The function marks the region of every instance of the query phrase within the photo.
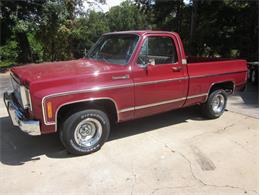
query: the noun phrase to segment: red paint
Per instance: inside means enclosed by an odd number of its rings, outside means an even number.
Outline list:
[[[20,80],[22,84],[26,85],[30,90],[32,105],[33,109],[29,116],[40,121],[42,133],[50,133],[55,131],[55,113],[62,105],[75,102],[98,98],[109,98],[115,101],[118,111],[131,108],[129,111],[119,113],[119,122],[146,116],[174,109],[204,102],[208,96],[197,97],[190,99],[185,99],[188,97],[201,94],[208,93],[212,84],[228,81],[232,81],[238,90],[246,84],[246,75],[247,68],[245,60],[226,60],[210,58],[188,58],[188,60],[195,63],[182,64],[182,59],[185,59],[185,54],[181,40],[177,33],[153,31],[129,31],[120,33],[133,33],[138,34],[140,38],[135,51],[127,66],[122,66],[109,63],[86,59],[82,59],[62,62],[51,62],[39,64],[31,64],[20,67],[16,67],[11,70]],[[178,60],[177,64],[168,64],[157,66],[150,66],[146,69],[140,67],[135,63],[143,42],[147,36],[168,36],[173,39],[177,50]],[[51,101],[54,113],[51,119],[47,118],[47,114],[42,112],[42,106],[46,107],[47,101]],[[139,109],[132,108],[182,98],[183,100],[155,106]],[[141,82],[152,82],[160,80],[168,80],[182,78],[180,80],[142,85],[137,84]],[[129,75],[129,79],[123,80],[113,80],[112,77],[118,76]],[[173,71],[173,67],[181,67],[181,71]],[[46,115],[46,124],[44,123],[43,114]],[[99,88],[103,90],[93,90]],[[117,85],[122,87],[115,88]]]

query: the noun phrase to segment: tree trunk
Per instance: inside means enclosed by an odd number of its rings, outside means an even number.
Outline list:
[[[182,0],[178,0],[180,1],[177,1],[177,11],[176,15],[177,21],[177,32],[180,33],[181,33],[182,18],[182,9],[181,8],[182,4]]]
[[[32,62],[32,54],[29,42],[27,36],[25,32],[17,32],[16,35],[16,41],[17,39],[18,46],[20,49],[20,51],[18,55],[18,62],[20,63],[24,63],[22,64]]]
[[[193,0],[192,6],[191,21],[190,34],[190,38],[189,42],[190,46],[190,54],[193,55],[195,54],[193,53],[197,50],[193,47],[195,47],[194,41],[194,37],[195,29],[197,22],[197,18],[198,4],[198,0]]]

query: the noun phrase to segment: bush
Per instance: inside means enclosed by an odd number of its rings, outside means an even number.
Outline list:
[[[12,40],[10,41],[9,41],[4,45],[0,47],[0,67],[5,67],[10,65],[11,64],[15,64],[18,56],[18,52],[19,50],[17,46],[17,42],[13,40]]]

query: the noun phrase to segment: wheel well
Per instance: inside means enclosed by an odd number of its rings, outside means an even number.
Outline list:
[[[233,93],[234,89],[235,85],[234,87],[234,82],[230,81],[225,81],[227,82],[217,83],[211,86],[209,94],[216,90],[221,89],[225,90],[226,92],[230,94]]]
[[[117,110],[115,103],[111,100],[107,99],[100,99],[102,100],[98,100],[79,102],[73,103],[62,106],[58,111],[57,116],[57,130],[59,130],[59,128],[62,122],[66,120],[71,114],[88,109],[96,109],[104,111],[108,116],[110,120],[112,123],[118,121]]]

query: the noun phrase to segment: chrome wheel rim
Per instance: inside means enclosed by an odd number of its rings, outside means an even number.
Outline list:
[[[225,99],[223,95],[221,94],[217,94],[213,99],[212,108],[215,113],[220,113],[224,110],[225,104]]]
[[[101,137],[102,133],[102,126],[100,122],[96,119],[92,118],[87,118],[83,120],[77,125],[77,126],[74,133],[74,137],[77,144],[83,147],[90,147],[94,145],[98,142]]]

